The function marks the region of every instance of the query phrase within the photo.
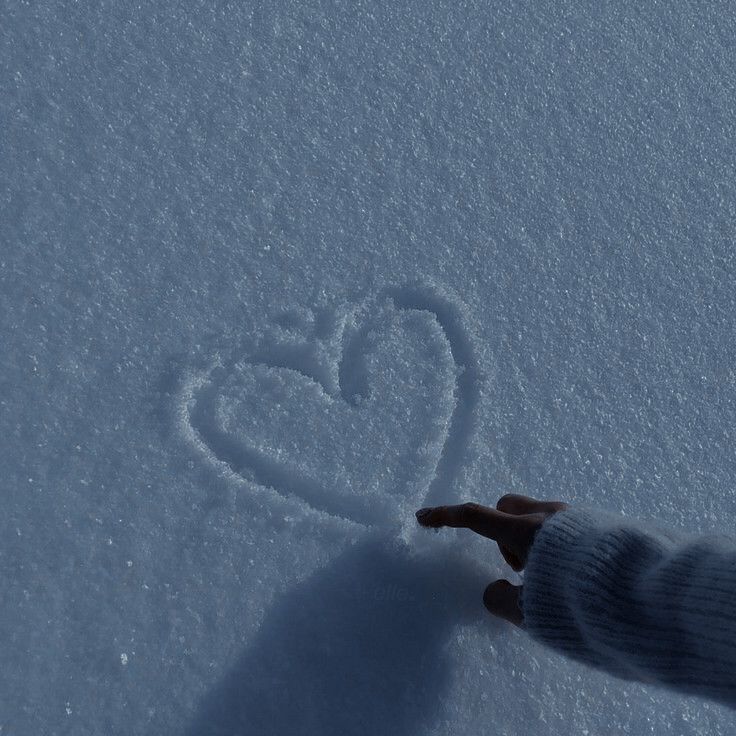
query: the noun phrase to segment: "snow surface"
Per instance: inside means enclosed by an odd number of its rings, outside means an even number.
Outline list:
[[[694,531],[733,531],[736,520],[735,157],[735,10],[729,3],[350,2],[29,3],[8,1],[0,25],[0,477],[1,486],[0,734],[321,734],[730,734],[736,716],[719,705],[612,678],[561,657],[484,611],[481,590],[499,576],[518,583],[494,544],[465,532],[418,530],[412,512],[421,505],[472,499],[492,505],[506,491],[600,506]]]

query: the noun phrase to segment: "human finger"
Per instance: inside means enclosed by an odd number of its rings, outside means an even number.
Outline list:
[[[515,586],[506,580],[498,580],[488,585],[484,592],[483,599],[485,607],[494,615],[502,618],[519,627],[523,627],[523,614],[520,603],[523,586]]]
[[[541,501],[527,496],[516,494],[506,494],[497,502],[496,509],[506,513],[521,516],[536,513],[550,515],[568,507],[567,503],[556,501]],[[506,545],[499,543],[500,552],[507,563],[511,566],[514,571],[519,572],[524,568],[525,562],[511,548]]]
[[[416,512],[416,517],[421,526],[433,528],[438,528],[446,526],[456,528],[467,528],[481,535],[501,543],[515,543],[519,527],[519,519],[513,515],[475,503],[464,503],[464,504],[423,508]]]
[[[523,495],[510,493],[501,497],[497,503],[496,509],[508,514],[519,515],[542,512],[543,513],[554,513],[563,510],[569,506],[566,503],[557,501],[542,501]]]
[[[499,543],[499,549],[506,562],[511,566],[514,571],[519,572],[525,567],[518,555],[516,554],[506,545]]]

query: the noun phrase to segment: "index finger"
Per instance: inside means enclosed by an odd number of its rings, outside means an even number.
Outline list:
[[[500,543],[507,543],[513,541],[518,531],[519,516],[507,513],[475,503],[466,503],[457,505],[432,507],[421,509],[416,512],[416,517],[421,526],[436,528],[446,526],[456,528],[468,528],[476,533]]]

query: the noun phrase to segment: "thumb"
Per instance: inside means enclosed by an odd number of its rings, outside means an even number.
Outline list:
[[[523,586],[515,586],[506,580],[498,580],[488,585],[483,594],[484,605],[491,613],[502,618],[519,627],[523,627],[523,615],[520,603]]]

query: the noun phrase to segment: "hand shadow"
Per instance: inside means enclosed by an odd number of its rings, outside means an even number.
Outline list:
[[[399,543],[373,537],[353,544],[352,548],[285,595],[272,607],[255,640],[221,682],[206,696],[187,734],[193,736],[327,736],[409,734],[423,731],[433,720],[449,684],[449,661],[443,649],[456,625],[476,621],[487,615],[481,600],[488,573],[466,558],[452,554],[441,544],[432,556],[414,557]]]

